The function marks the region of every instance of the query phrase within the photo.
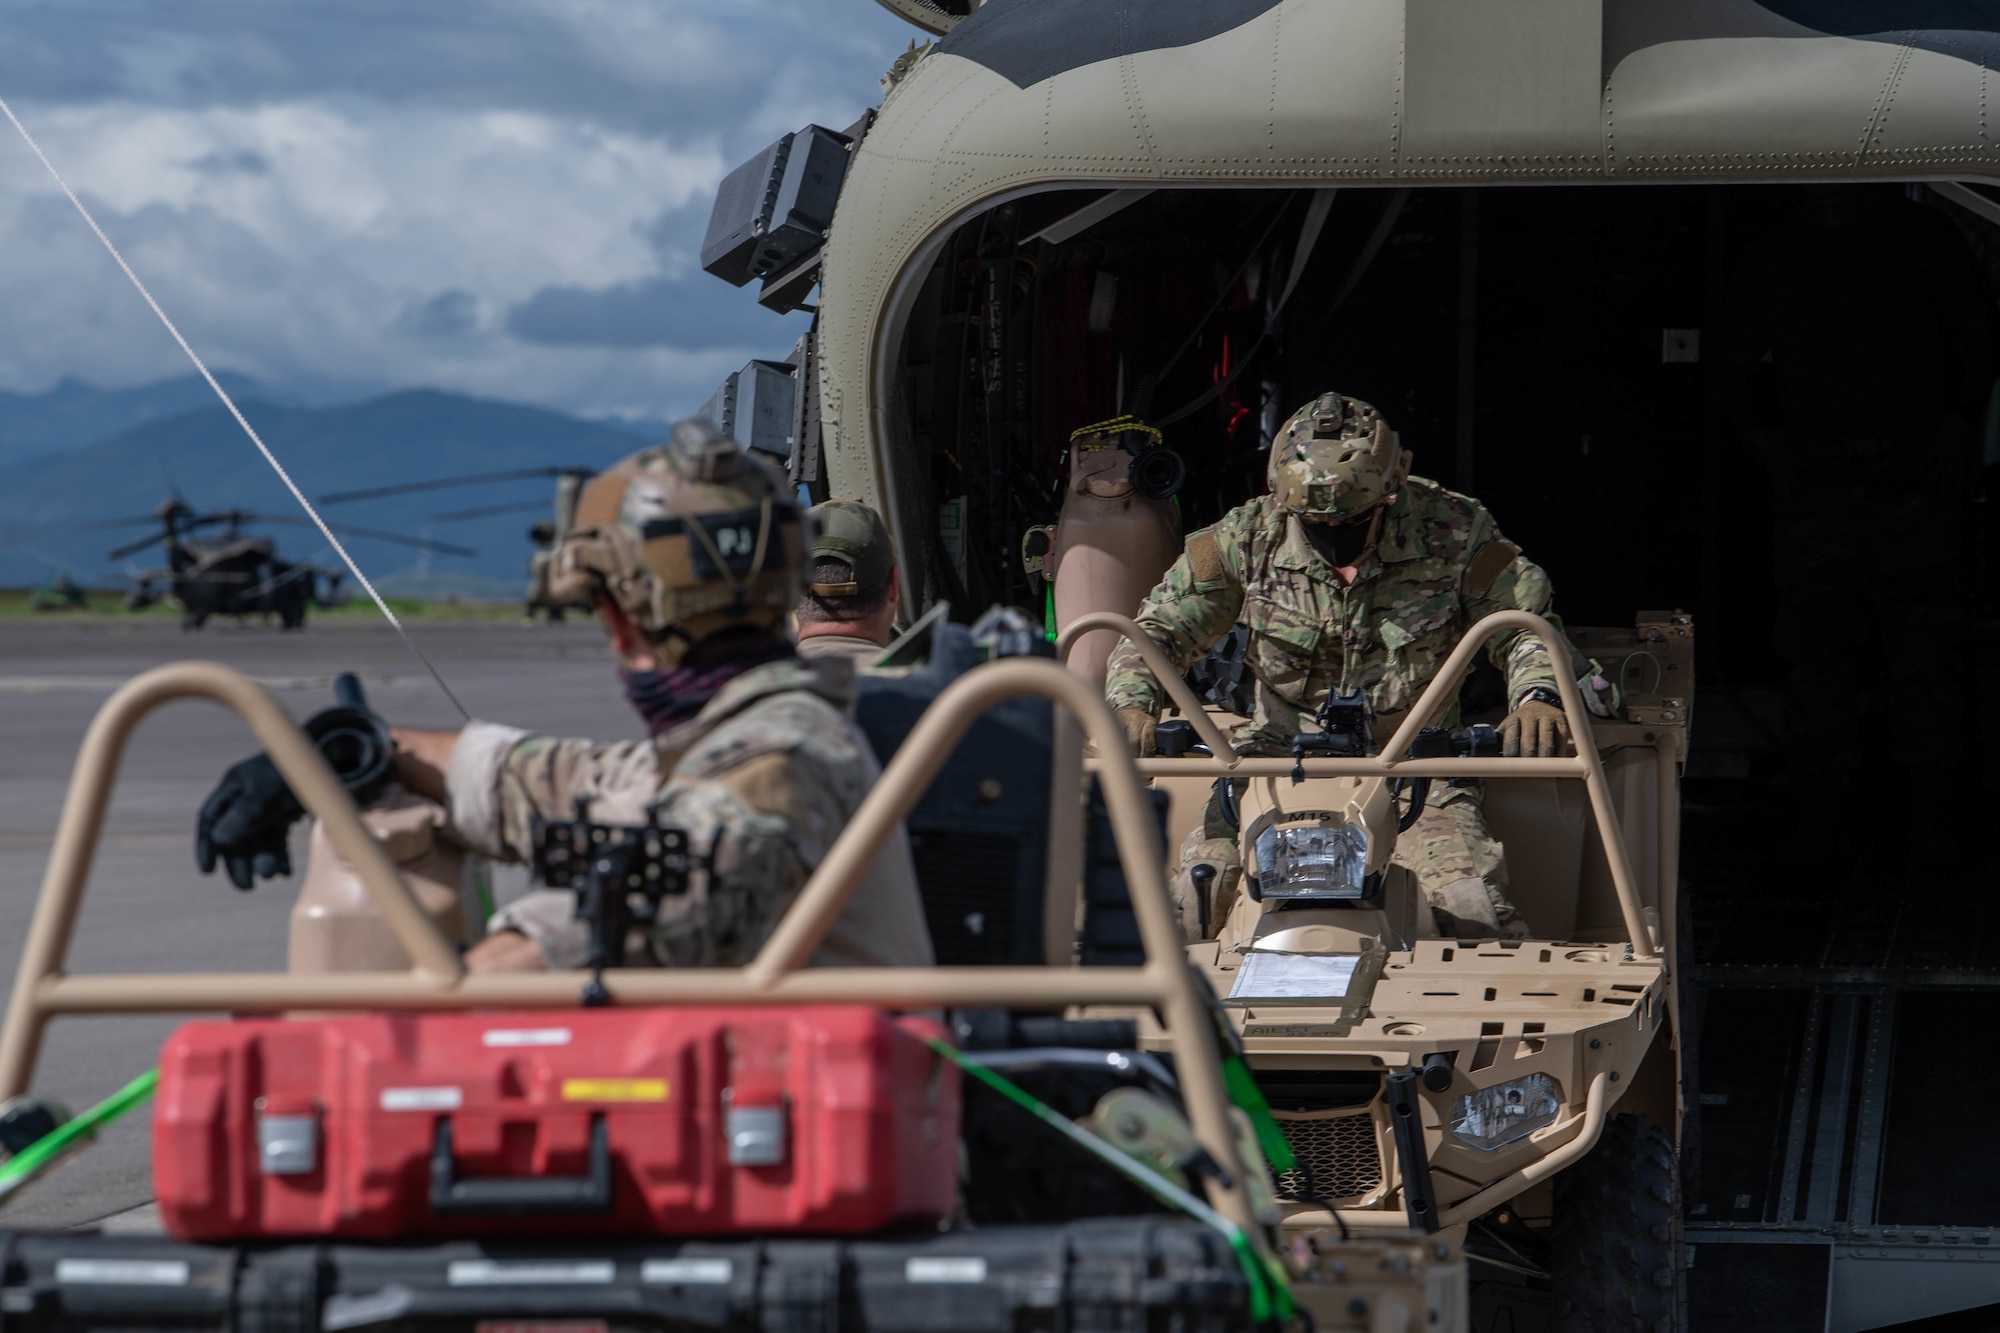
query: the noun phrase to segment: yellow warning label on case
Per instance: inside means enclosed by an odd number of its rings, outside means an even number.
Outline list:
[[[564,1080],[561,1086],[561,1098],[566,1101],[627,1102],[663,1102],[669,1098],[668,1082],[663,1079],[574,1078]]]

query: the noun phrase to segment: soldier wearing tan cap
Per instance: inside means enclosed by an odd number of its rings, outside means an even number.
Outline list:
[[[894,543],[879,513],[857,500],[832,499],[809,510],[810,546],[805,590],[796,608],[798,651],[803,658],[846,656],[861,668],[873,663],[888,645],[901,591]]]

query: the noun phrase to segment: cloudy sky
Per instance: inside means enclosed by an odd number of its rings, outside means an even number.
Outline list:
[[[699,270],[697,255],[715,185],[726,171],[780,135],[813,121],[841,129],[879,98],[876,79],[915,31],[865,0],[6,0],[0,90],[194,344],[213,363],[313,398],[349,397],[405,385],[429,385],[601,414],[665,416],[693,409],[724,374],[752,355],[785,355],[800,328]],[[180,354],[10,128],[0,127],[0,388],[33,392],[65,376],[122,386],[184,373]]]

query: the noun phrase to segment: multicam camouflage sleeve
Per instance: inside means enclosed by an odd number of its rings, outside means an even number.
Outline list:
[[[573,818],[577,796],[591,796],[590,818],[607,823],[640,823],[660,784],[657,752],[650,742],[607,744],[534,736],[514,728],[475,722],[460,731],[447,776],[451,837],[462,845],[494,860],[520,862],[532,856],[534,820],[559,821]],[[489,932],[516,930],[536,941],[552,968],[579,967],[586,961],[589,929],[575,918],[576,896],[566,890],[533,890],[503,907],[487,923]]]
[[[1469,623],[1496,611],[1519,609],[1551,619],[1560,632],[1561,622],[1552,613],[1552,586],[1545,571],[1503,538],[1489,513],[1479,509],[1467,549],[1470,556],[1464,608]],[[1534,686],[1555,687],[1556,679],[1549,650],[1540,639],[1524,631],[1504,631],[1493,636],[1487,647],[1489,659],[1505,675],[1509,708]],[[1498,569],[1489,582],[1479,577],[1483,566]]]
[[[1241,516],[1251,507],[1245,506],[1188,538],[1187,546],[1140,608],[1134,620],[1161,648],[1178,671],[1184,671],[1219,641],[1236,622],[1243,606],[1242,553],[1246,543]],[[1131,643],[1122,640],[1109,659],[1105,696],[1113,708],[1136,707],[1158,714],[1165,698],[1162,688]]]
[[[565,821],[574,818],[576,797],[591,797],[589,817],[600,823],[640,823],[661,784],[656,747],[646,740],[608,744],[531,735],[514,728],[475,722],[463,729],[454,748],[446,782],[450,800],[450,832],[461,845],[491,859],[520,862],[532,857],[534,820]]]

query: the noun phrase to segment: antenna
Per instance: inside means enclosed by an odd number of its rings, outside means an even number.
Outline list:
[[[0,98],[0,109],[80,215],[285,486],[377,606],[411,652],[420,661],[463,719],[470,723],[471,716],[433,664],[417,646],[409,633],[317,512],[233,400],[146,287],[4,98]]]

